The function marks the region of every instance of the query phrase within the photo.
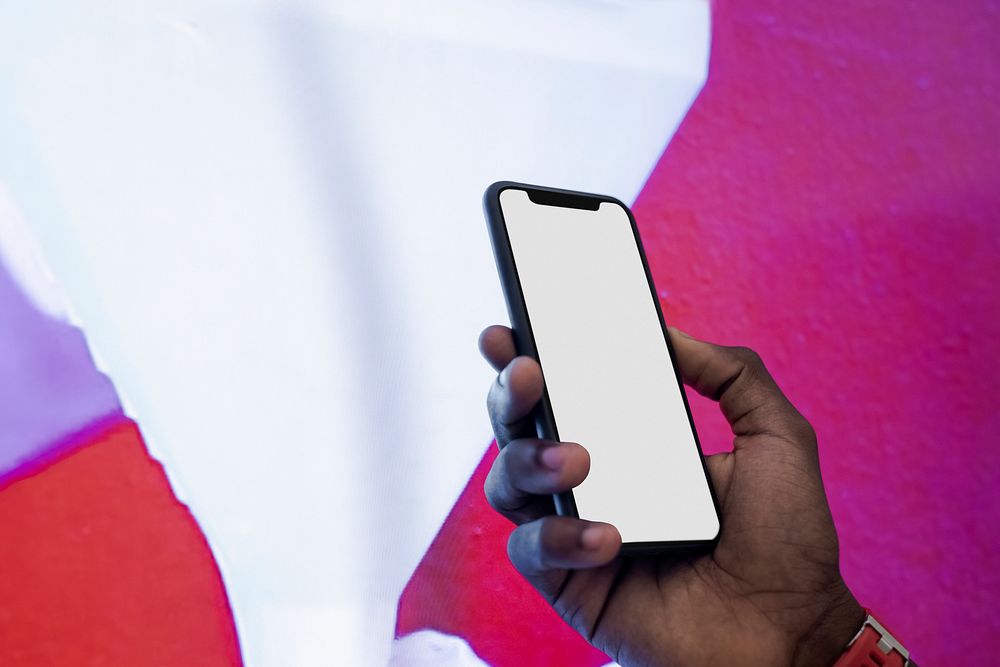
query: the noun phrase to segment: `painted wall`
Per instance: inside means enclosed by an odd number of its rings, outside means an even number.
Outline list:
[[[718,1],[713,6],[712,60],[708,82],[634,206],[668,319],[699,336],[754,347],[819,432],[824,475],[841,536],[844,572],[860,600],[878,611],[924,664],[987,664],[1000,649],[994,531],[1000,514],[997,438],[1000,422],[991,402],[1000,372],[995,343],[1000,337],[1000,213],[997,98],[1000,93],[1000,9],[995,2],[798,3]],[[191,516],[175,499],[161,468],[149,458],[137,428],[122,416],[104,378],[54,357],[1,350],[7,378],[30,362],[75,379],[58,403],[72,419],[18,422],[17,442],[2,442],[11,467],[38,456],[42,442],[66,455],[4,477],[0,501],[0,659],[3,664],[239,664],[241,660],[228,600],[212,552]],[[481,488],[492,445],[424,558],[400,601],[397,635],[428,627],[464,638],[480,657],[494,665],[599,665],[608,661],[568,630],[508,566],[503,545],[510,526],[486,507]],[[76,331],[52,331],[43,321],[17,310],[18,322],[78,361],[90,362]],[[727,447],[727,434],[712,406],[694,396],[696,418],[709,451]],[[41,405],[26,393],[52,396],[41,374],[37,385],[2,388],[21,405]],[[85,425],[79,414],[109,418],[67,440],[62,436]],[[14,294],[0,274],[0,294]],[[9,424],[24,411],[2,413]]]
[[[1000,160],[996,150],[1000,133],[1000,7],[995,3],[717,3],[709,83],[642,193],[635,209],[653,254],[652,270],[666,296],[667,316],[697,334],[757,348],[778,380],[818,430],[824,476],[841,539],[844,575],[862,603],[877,610],[906,641],[922,665],[989,663],[1000,647],[996,527],[1000,518],[997,391],[1000,374]],[[698,411],[708,443],[723,443],[723,431],[703,404]]]
[[[473,343],[483,325],[504,315],[479,201],[486,184],[502,178],[570,184],[633,199],[706,79],[710,12],[701,0],[622,4],[475,0],[249,0],[141,0],[137,2],[43,0],[21,7],[0,5],[0,189],[0,253],[5,246],[4,221],[13,215],[28,225],[102,369],[112,379],[125,414],[141,426],[145,446],[170,481],[150,480],[174,505],[175,517],[194,517],[206,541],[187,546],[207,572],[184,559],[166,568],[154,533],[125,534],[111,544],[88,539],[59,557],[99,568],[86,575],[102,580],[120,558],[157,568],[173,590],[187,590],[192,580],[221,574],[233,618],[200,627],[235,628],[248,666],[326,665],[334,653],[343,664],[384,664],[392,651],[398,598],[481,457],[490,430],[478,388],[490,380]],[[80,343],[71,358],[85,369],[70,398],[106,384],[64,313],[43,322],[60,335],[26,343],[37,328],[14,304],[0,272],[0,371],[9,358],[24,359],[0,383],[22,401],[0,412],[0,476],[45,453],[59,434],[42,390],[64,389],[70,370],[65,360],[53,364],[53,382],[26,396],[22,390],[61,357],[44,354],[63,341]],[[48,636],[49,610],[70,609],[83,636],[118,607],[158,611],[142,623],[167,629],[177,608],[140,580],[106,582],[110,597],[77,598],[75,584],[24,589],[17,601],[0,599],[0,663],[8,637]],[[1,535],[17,546],[21,529],[64,522],[46,469],[3,489],[34,499]],[[25,546],[0,552],[17,572],[64,572]],[[3,415],[27,410],[46,428],[9,434]],[[14,271],[15,282],[37,303],[39,282]],[[154,641],[147,656],[154,665],[161,655]],[[89,400],[90,418],[106,404]],[[72,452],[68,463],[102,441]],[[73,604],[50,593],[65,589]]]
[[[824,476],[839,531],[844,574],[861,603],[876,610],[924,665],[989,664],[1000,649],[1000,578],[995,567],[1000,513],[997,392],[1000,373],[1000,160],[996,149],[1000,132],[1000,7],[992,2],[799,3],[717,1],[713,6],[713,45],[708,83],[645,186],[634,208],[668,321],[710,340],[754,347],[818,432]],[[503,548],[510,525],[491,514],[482,497],[482,476],[493,456],[491,449],[413,580],[401,603],[399,633],[429,626],[466,637],[481,657],[496,665],[597,665],[607,661],[563,626],[506,564]],[[707,451],[723,450],[731,440],[713,405],[693,396],[696,419]]]

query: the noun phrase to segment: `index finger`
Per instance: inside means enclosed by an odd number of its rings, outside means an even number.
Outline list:
[[[538,363],[530,357],[518,357],[511,330],[506,326],[495,325],[487,328],[480,335],[479,346],[483,355],[499,373],[490,388],[487,400],[487,406],[498,446],[502,448],[513,439],[534,435],[534,421],[531,414],[543,393],[543,381]]]

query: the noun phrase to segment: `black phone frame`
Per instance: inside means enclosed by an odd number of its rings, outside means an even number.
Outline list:
[[[520,281],[500,203],[500,194],[507,189],[524,190],[532,202],[538,204],[583,209],[597,211],[601,203],[607,202],[621,207],[627,214],[678,385],[719,523],[719,531],[711,540],[684,541],[624,542],[620,553],[624,556],[654,555],[668,552],[672,554],[709,551],[718,543],[722,528],[722,517],[716,493],[709,476],[705,459],[683,385],[677,360],[663,316],[660,304],[636,223],[630,208],[615,197],[508,181],[499,181],[489,186],[484,195],[483,204],[499,276],[501,281],[518,354],[529,356],[542,365],[535,343]],[[543,396],[533,412],[538,438],[559,441],[558,432],[550,402],[547,387],[543,387]],[[580,518],[572,490],[552,496],[557,515]]]

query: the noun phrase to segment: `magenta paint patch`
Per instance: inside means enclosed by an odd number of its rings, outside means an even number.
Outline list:
[[[809,3],[714,3],[713,45],[709,81],[639,198],[635,210],[668,320],[703,338],[757,348],[781,385],[818,430],[824,476],[841,538],[843,571],[860,602],[875,609],[923,664],[988,664],[1000,650],[1000,574],[995,567],[1000,519],[1000,417],[994,401],[1000,382],[1000,161],[995,147],[1000,133],[1000,51],[1000,15],[992,3]],[[696,417],[708,451],[722,449],[732,439],[714,407],[695,397]]]
[[[16,475],[18,470],[50,455],[53,449],[72,435],[122,413],[115,391],[109,379],[97,370],[81,331],[67,322],[53,318],[37,308],[23,292],[6,267],[0,261],[0,480]]]

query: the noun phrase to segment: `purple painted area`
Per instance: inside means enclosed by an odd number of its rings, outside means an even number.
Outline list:
[[[67,322],[55,319],[38,309],[21,289],[7,268],[0,261],[0,480],[16,474],[18,470],[50,455],[60,442],[93,424],[121,414],[121,408],[115,391],[109,379],[97,370],[81,331]]]

